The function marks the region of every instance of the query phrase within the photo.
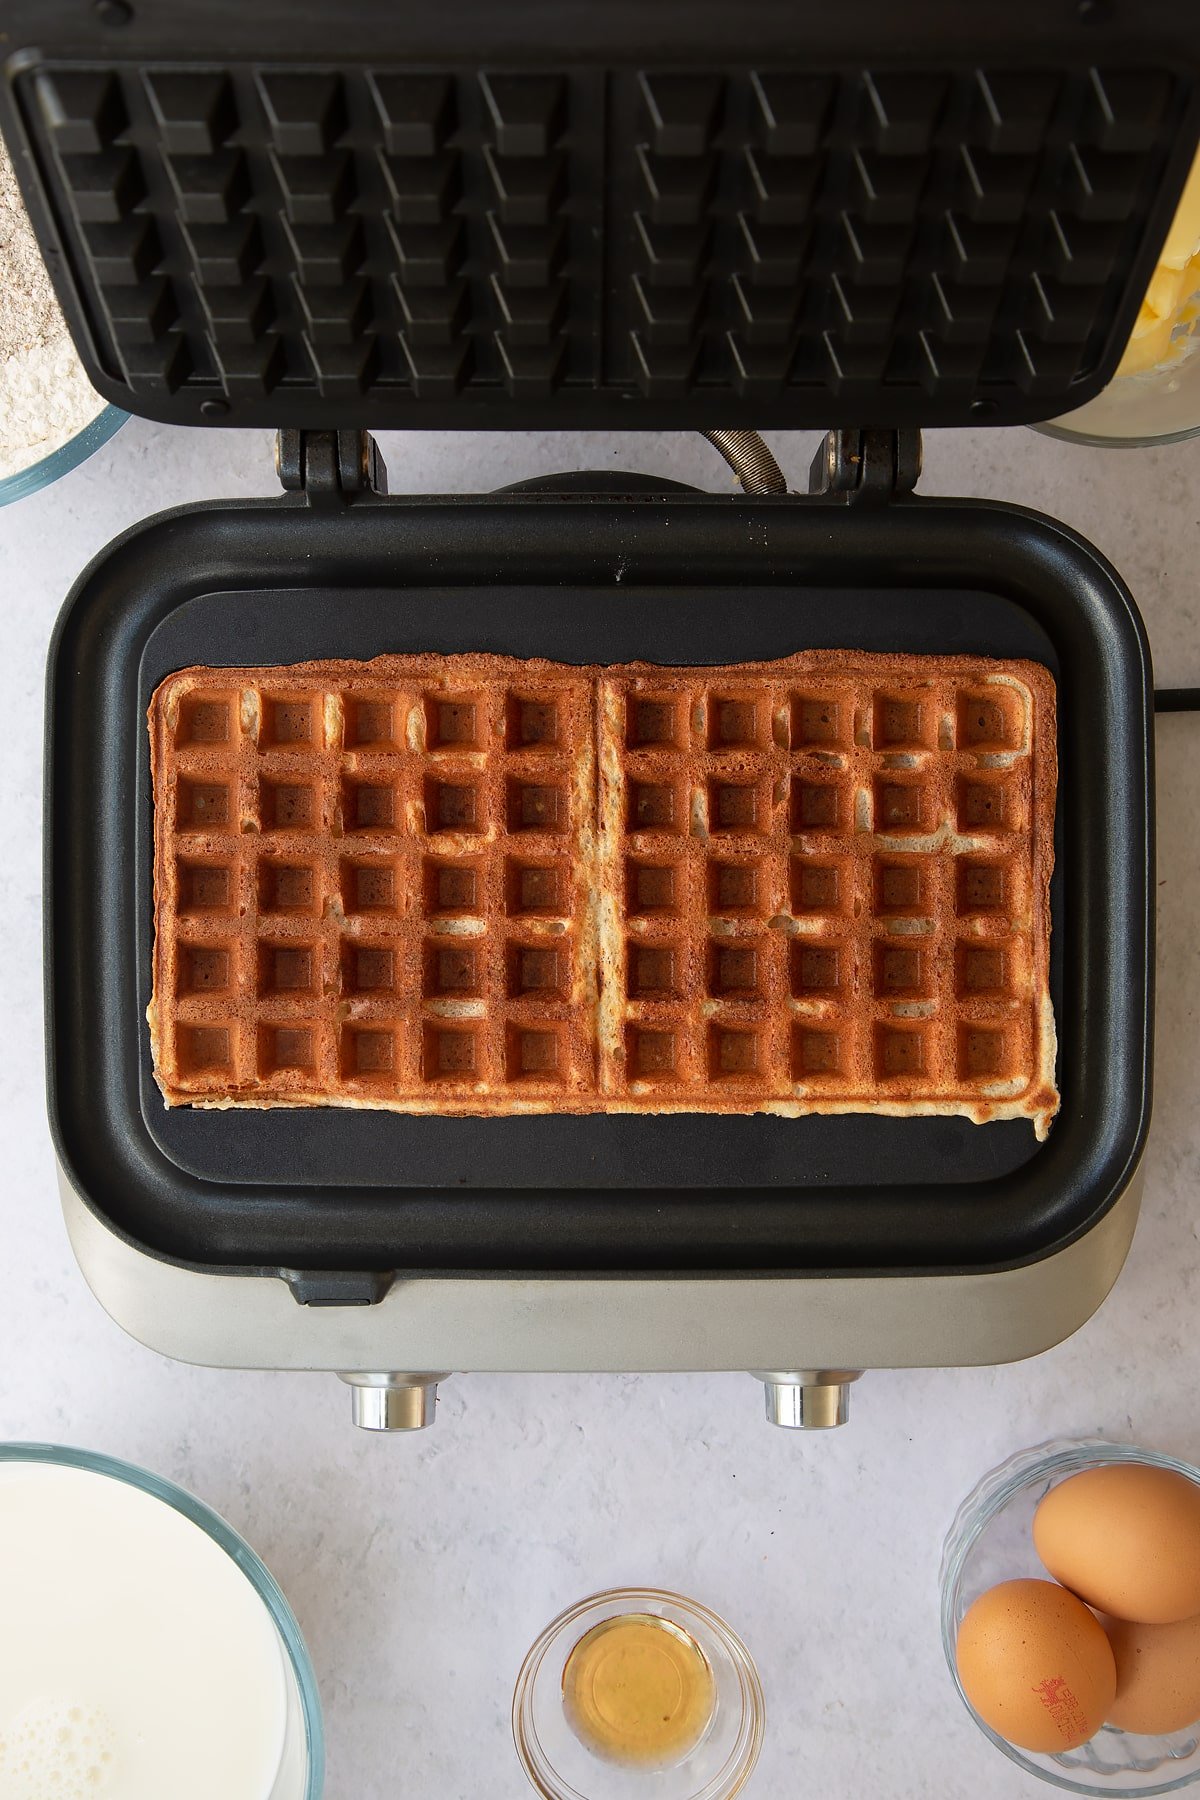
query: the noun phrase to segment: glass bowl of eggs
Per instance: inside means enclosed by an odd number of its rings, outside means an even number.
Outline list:
[[[941,1624],[944,1652],[959,1694],[986,1736],[1023,1770],[1072,1793],[1129,1798],[1174,1793],[1200,1781],[1200,1470],[1157,1452],[1099,1439],[1052,1441],[1019,1453],[984,1477],[959,1508],[945,1540],[941,1570]]]

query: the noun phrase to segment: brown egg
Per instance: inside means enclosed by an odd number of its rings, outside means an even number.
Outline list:
[[[1033,1534],[1037,1552],[1049,1573],[1096,1609],[1117,1618],[1161,1625],[1200,1614],[1200,1486],[1173,1471],[1137,1464],[1111,1464],[1078,1473],[1048,1491],[1034,1515]]]
[[[1148,1625],[1108,1618],[1102,1619],[1113,1650],[1117,1676],[1116,1696],[1107,1714],[1107,1722],[1129,1732],[1158,1735],[1178,1731],[1200,1720],[1200,1616],[1168,1624]]]
[[[1117,1684],[1112,1650],[1104,1631],[1092,1613],[1074,1595],[1053,1583],[1030,1578],[1003,1582],[978,1598],[964,1616],[956,1642],[956,1665],[967,1698],[983,1720],[1008,1741],[1027,1750],[1055,1753],[1077,1747],[1096,1733],[1109,1713]]]

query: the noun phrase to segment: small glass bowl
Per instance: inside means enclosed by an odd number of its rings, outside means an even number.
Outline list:
[[[81,464],[112,437],[127,421],[130,415],[114,405],[106,405],[95,417],[68,441],[30,465],[0,481],[0,506],[22,499],[59,479]]]
[[[714,1612],[697,1602],[668,1591],[630,1588],[609,1590],[582,1600],[551,1621],[527,1654],[515,1686],[512,1715],[514,1740],[526,1777],[543,1800],[691,1800],[729,1800],[741,1790],[756,1765],[763,1739],[765,1709],[762,1688],[754,1663],[742,1642]],[[563,1676],[570,1655],[585,1634],[605,1621],[630,1614],[652,1615],[678,1627],[696,1643],[709,1664],[714,1679],[715,1703],[712,1719],[702,1738],[686,1756],[669,1768],[634,1768],[608,1762],[589,1751],[571,1730],[564,1707]]]
[[[0,1443],[0,1463],[47,1463],[78,1469],[133,1486],[174,1509],[196,1526],[233,1560],[263,1603],[277,1633],[285,1674],[286,1712],[281,1763],[268,1800],[321,1800],[324,1790],[325,1755],[322,1711],[316,1678],[300,1628],[281,1589],[257,1554],[216,1512],[186,1490],[165,1479],[124,1461],[84,1450],[34,1442]]]
[[[1163,1737],[1135,1734],[1107,1725],[1076,1750],[1051,1755],[1027,1751],[1005,1741],[981,1719],[965,1696],[957,1671],[955,1651],[958,1629],[968,1608],[981,1593],[1002,1581],[1030,1576],[1049,1579],[1033,1547],[1032,1514],[1047,1491],[1061,1480],[1080,1471],[1104,1465],[1134,1463],[1172,1470],[1200,1486],[1200,1470],[1170,1457],[1132,1446],[1096,1439],[1058,1439],[1018,1453],[984,1477],[958,1509],[945,1540],[940,1573],[942,1642],[951,1677],[973,1718],[991,1742],[1023,1770],[1072,1793],[1123,1800],[1177,1792],[1200,1781],[1200,1724]]]

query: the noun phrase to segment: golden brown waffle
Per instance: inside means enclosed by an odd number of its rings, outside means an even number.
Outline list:
[[[398,656],[271,669],[185,670],[162,683],[149,708],[155,799],[155,993],[149,1012],[157,1078],[169,1104],[385,1106],[411,1112],[654,1111],[951,1113],[975,1118],[1029,1117],[1042,1137],[1058,1105],[1047,955],[1056,770],[1054,681],[1033,663],[815,651],[775,663],[686,670],[633,665],[600,670],[486,656]]]

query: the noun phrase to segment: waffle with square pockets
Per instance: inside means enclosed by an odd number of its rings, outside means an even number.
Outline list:
[[[482,655],[405,655],[274,668],[181,670],[160,684],[149,709],[154,802],[155,979],[149,1018],[156,1076],[168,1104],[384,1107],[419,1113],[670,1111],[935,1114],[1029,1119],[1043,1138],[1058,1105],[1048,964],[1056,775],[1055,687],[1048,670],[1030,662],[818,651],[771,663],[675,669],[642,664],[592,668]]]

